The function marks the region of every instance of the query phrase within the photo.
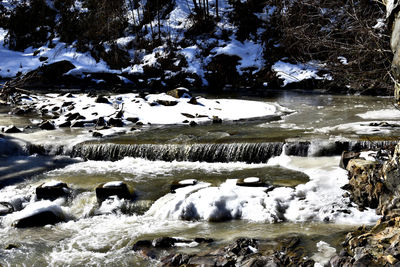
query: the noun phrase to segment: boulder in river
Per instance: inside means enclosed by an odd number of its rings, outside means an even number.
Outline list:
[[[18,128],[13,125],[9,127],[4,130],[5,133],[21,133],[22,131]]]
[[[95,192],[96,190],[96,196],[99,203],[103,202],[103,201],[112,196],[116,196],[121,199],[125,199],[129,200],[134,198],[133,190],[132,192],[128,187],[126,183],[118,181],[114,181],[114,182],[103,183],[96,187]]]
[[[45,130],[54,130],[55,128],[55,126],[53,122],[49,121],[46,121],[42,122],[39,126],[40,129]]]
[[[13,212],[14,210],[14,208],[12,204],[7,202],[0,202],[0,216],[2,216]]]
[[[36,195],[38,199],[54,200],[61,197],[67,197],[70,195],[71,191],[67,184],[62,182],[56,181],[53,181],[42,184],[36,188]]]
[[[23,217],[13,222],[13,226],[17,228],[21,228],[36,227],[44,226],[50,224],[54,224],[65,221],[65,218],[62,213],[56,212],[50,209],[43,209],[45,210],[40,210],[36,212],[25,217]]]

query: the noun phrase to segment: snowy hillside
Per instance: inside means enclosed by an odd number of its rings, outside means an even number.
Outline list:
[[[134,0],[99,1],[87,0],[27,0],[23,1],[3,0],[0,4],[0,66],[0,78],[13,78],[58,61],[67,60],[75,66],[60,78],[60,83],[75,85],[77,79],[83,80],[87,83],[108,86],[117,84],[140,88],[173,88],[179,86],[195,88],[207,87],[217,89],[228,87],[276,88],[296,84],[292,87],[327,84],[336,78],[334,66],[351,68],[350,64],[341,64],[350,60],[347,55],[341,55],[333,61],[322,52],[305,51],[305,43],[295,43],[295,37],[287,35],[292,26],[287,24],[288,29],[282,28],[283,23],[291,23],[288,16],[298,7],[290,1],[257,1],[211,0],[203,1],[191,0],[160,0],[156,1]],[[317,10],[321,20],[332,15],[333,7],[329,6]],[[325,25],[320,25],[320,31],[329,31]],[[113,74],[116,78],[111,78],[103,73]],[[22,86],[30,86],[22,80]],[[328,25],[336,26],[333,20]],[[103,75],[92,75],[99,72]],[[314,80],[310,83],[303,80]],[[67,76],[74,78],[63,79]],[[343,84],[348,87],[352,84]],[[321,54],[320,58],[314,56]]]

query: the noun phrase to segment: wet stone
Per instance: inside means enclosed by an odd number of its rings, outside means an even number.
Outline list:
[[[46,121],[42,123],[39,126],[40,129],[45,130],[53,130],[55,129],[55,125],[51,122],[50,121]]]
[[[0,216],[1,216],[14,212],[14,208],[12,204],[7,202],[0,202]]]
[[[10,126],[10,127],[5,129],[4,132],[7,133],[21,133],[22,131],[13,125],[14,126]]]
[[[131,193],[128,187],[125,183],[121,182],[117,182],[112,184],[110,183],[101,184],[95,189],[96,193],[96,196],[99,203],[103,202],[103,201],[112,196],[116,196],[121,199],[133,199],[133,193]]]
[[[36,188],[36,195],[38,199],[54,200],[61,197],[67,197],[69,196],[71,192],[67,184],[65,183],[60,182],[51,184],[46,183],[41,185]]]
[[[48,210],[44,210],[44,211],[39,212],[27,217],[25,217],[13,222],[13,226],[17,228],[21,228],[36,227],[44,226],[50,224],[52,225],[65,221],[65,218],[62,216],[53,212],[53,211]]]
[[[71,126],[71,122],[69,121],[67,121],[59,125],[60,128],[66,128]]]

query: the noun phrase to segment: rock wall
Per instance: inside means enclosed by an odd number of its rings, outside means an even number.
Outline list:
[[[342,251],[337,255],[332,258],[330,262],[331,266],[400,266],[400,168],[400,142],[389,155],[389,160],[383,161],[381,160],[373,161],[357,158],[350,159],[346,167],[349,172],[349,183],[343,188],[350,192],[352,200],[359,205],[359,209],[370,208],[377,208],[377,213],[383,217],[372,228],[364,226],[353,232],[348,233],[344,242]]]

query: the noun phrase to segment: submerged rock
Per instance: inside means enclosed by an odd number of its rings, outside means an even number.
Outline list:
[[[96,196],[99,203],[102,202],[108,198],[112,196],[116,196],[120,199],[126,199],[128,200],[133,199],[134,195],[125,183],[117,181],[118,182],[112,182],[101,184],[95,189],[96,193]]]

